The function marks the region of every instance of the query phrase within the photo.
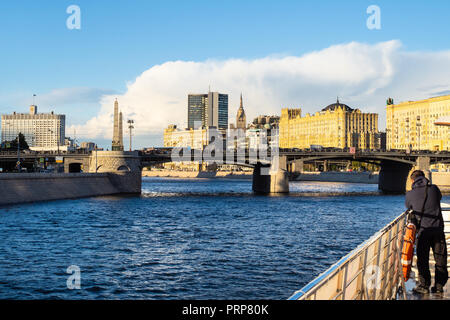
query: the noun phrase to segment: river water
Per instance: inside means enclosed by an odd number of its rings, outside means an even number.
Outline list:
[[[291,194],[286,196],[256,196],[251,193],[251,181],[144,178],[142,197],[106,197],[27,204],[0,208],[0,299],[285,299],[404,211],[404,197],[378,195],[376,185],[308,182],[290,182]],[[68,266],[77,266],[80,270],[80,289],[68,290]],[[448,195],[444,200],[450,202]]]

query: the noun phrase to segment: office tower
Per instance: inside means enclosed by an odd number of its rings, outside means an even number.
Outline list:
[[[65,144],[65,115],[54,114],[54,112],[48,113],[43,113],[39,114],[37,111],[37,106],[31,105],[29,114],[17,113],[15,112],[11,115],[1,115],[1,136],[2,142],[8,142],[17,139],[19,133],[23,134],[27,143],[32,150],[43,151],[49,151],[56,150],[60,147],[62,148]]]
[[[228,94],[221,94],[217,92],[210,92],[207,94],[188,94],[188,129],[195,129],[199,127],[199,125],[205,127],[215,127],[221,130],[226,130],[228,126]]]

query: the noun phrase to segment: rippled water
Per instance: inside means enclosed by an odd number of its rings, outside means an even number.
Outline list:
[[[38,203],[0,208],[0,299],[260,299],[285,299],[402,212],[404,200],[402,196],[376,196],[377,185],[331,183],[291,182],[291,195],[274,197],[254,196],[251,192],[251,181],[221,180],[193,180],[145,178],[142,197],[106,197]],[[81,290],[68,290],[66,268],[75,264],[81,268]],[[344,196],[338,194],[354,193]]]

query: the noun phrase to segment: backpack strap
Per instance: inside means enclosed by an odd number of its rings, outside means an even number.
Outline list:
[[[425,187],[425,195],[423,204],[422,209],[420,213],[420,217],[419,224],[417,228],[417,230],[419,230],[421,225],[422,220],[424,215],[425,205],[428,198],[428,186],[429,188],[428,182]]]

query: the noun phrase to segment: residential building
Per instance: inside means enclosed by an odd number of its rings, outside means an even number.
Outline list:
[[[392,149],[407,150],[429,150],[433,151],[450,150],[449,127],[445,126],[439,125],[445,117],[450,117],[450,95],[446,95],[423,100],[402,102],[398,104],[394,104],[393,98],[388,99],[386,109],[386,119],[387,147],[390,151]]]
[[[320,111],[312,115],[308,113],[302,118],[302,109],[282,109],[282,112],[279,124],[279,138],[280,148],[296,148],[303,149],[310,148],[311,145],[319,145],[323,147],[330,147],[342,149],[353,147],[361,149],[381,149],[378,128],[378,114],[374,113],[363,113],[358,109],[354,109],[338,101],[328,106]]]

